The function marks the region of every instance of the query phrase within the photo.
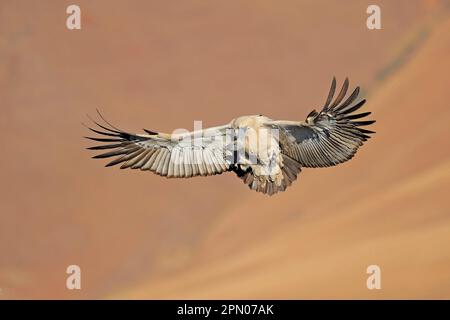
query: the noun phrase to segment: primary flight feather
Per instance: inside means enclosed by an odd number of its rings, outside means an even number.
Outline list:
[[[117,128],[109,123],[99,114],[104,124],[93,121],[99,128],[88,128],[99,136],[86,138],[103,144],[88,148],[92,150],[106,150],[92,158],[114,158],[105,166],[112,166],[120,164],[122,169],[128,168],[152,171],[156,174],[170,178],[185,178],[220,174],[227,171],[233,171],[253,190],[271,195],[284,190],[296,179],[302,167],[326,167],[333,166],[351,159],[359,148],[375,132],[362,128],[375,122],[371,120],[363,120],[370,112],[354,113],[364,105],[365,99],[358,101],[359,86],[345,99],[349,84],[347,78],[335,100],[336,81],[334,77],[326,102],[320,112],[314,110],[302,121],[273,120],[262,115],[244,116],[234,119],[226,125],[190,132],[174,133],[170,134],[145,130],[146,134],[131,134]]]

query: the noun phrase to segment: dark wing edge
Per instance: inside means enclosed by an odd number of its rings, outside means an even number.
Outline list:
[[[320,112],[314,110],[309,113],[305,121],[298,124],[286,123],[280,125],[288,137],[289,146],[285,146],[284,152],[301,163],[305,167],[324,167],[333,166],[351,159],[355,154],[359,147],[363,145],[375,132],[364,128],[363,127],[373,124],[376,120],[362,120],[372,113],[370,112],[354,113],[358,110],[366,103],[365,99],[356,102],[360,91],[360,87],[356,87],[352,93],[344,101],[349,85],[348,77],[346,78],[338,95],[333,101],[336,85],[336,79],[334,78],[325,104]]]

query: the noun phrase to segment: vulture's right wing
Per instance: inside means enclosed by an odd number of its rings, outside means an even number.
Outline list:
[[[104,121],[105,125],[92,121],[99,127],[96,129],[87,127],[101,137],[85,137],[91,140],[103,143],[87,149],[94,150],[108,150],[92,158],[115,158],[105,166],[121,165],[121,169],[127,168],[153,171],[159,175],[176,178],[186,178],[201,175],[214,175],[230,170],[230,164],[225,153],[224,143],[226,143],[226,130],[230,127],[227,125],[209,128],[195,132],[188,132],[180,134],[171,134],[159,133],[146,130],[147,134],[131,134],[112,126],[99,114]]]

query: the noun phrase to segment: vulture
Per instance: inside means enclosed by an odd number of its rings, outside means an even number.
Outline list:
[[[312,110],[303,121],[274,120],[262,115],[240,116],[223,125],[189,132],[177,130],[170,134],[143,129],[146,133],[140,134],[128,133],[112,125],[97,111],[102,122],[93,120],[94,128],[86,127],[97,135],[85,138],[101,143],[87,149],[99,151],[93,158],[113,158],[106,166],[120,165],[121,170],[127,168],[153,172],[168,178],[188,178],[198,176],[210,176],[230,171],[235,173],[250,189],[269,195],[283,191],[295,181],[302,168],[314,168],[335,166],[351,159],[357,151],[375,132],[362,128],[376,121],[364,119],[372,112],[355,113],[365,104],[365,99],[358,99],[360,88],[356,87],[352,93],[346,98],[349,82],[347,77],[335,98],[336,81],[334,77],[327,99],[320,111]]]

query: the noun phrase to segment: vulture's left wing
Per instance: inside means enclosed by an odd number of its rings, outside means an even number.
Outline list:
[[[370,137],[369,135],[375,132],[361,128],[376,122],[371,120],[367,121],[360,121],[371,113],[369,112],[354,114],[354,112],[361,108],[365,102],[365,99],[355,103],[359,93],[359,87],[357,87],[349,97],[343,103],[349,84],[347,79],[346,79],[340,92],[333,102],[333,98],[336,87],[336,81],[334,77],[327,100],[323,108],[319,113],[315,109],[307,116],[306,120],[301,122],[287,121],[273,121],[272,126],[278,127],[280,131],[280,146],[283,153],[296,160],[304,167],[326,167],[335,165],[346,161],[352,158],[358,149]]]
[[[92,120],[99,128],[88,128],[99,136],[86,138],[103,144],[88,148],[92,150],[99,150],[104,151],[92,158],[115,158],[105,166],[121,165],[121,169],[127,168],[153,171],[159,175],[176,178],[186,178],[201,175],[214,175],[230,170],[230,164],[227,160],[224,146],[228,125],[209,128],[195,132],[189,132],[178,134],[170,134],[154,132],[145,129],[147,134],[131,134],[115,127],[105,120],[99,113],[105,123],[104,125]]]

